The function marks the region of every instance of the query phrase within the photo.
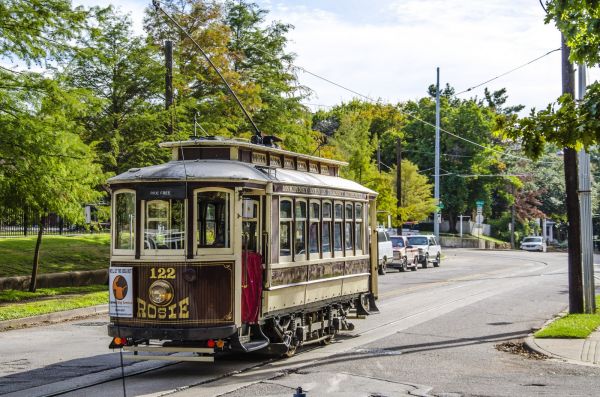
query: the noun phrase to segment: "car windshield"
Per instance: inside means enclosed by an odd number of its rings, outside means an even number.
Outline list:
[[[539,237],[528,237],[524,239],[523,242],[528,243],[539,243],[543,240]]]
[[[427,238],[428,237],[416,236],[411,236],[413,237],[408,237],[408,243],[411,245],[428,245]]]
[[[392,244],[394,248],[400,248],[404,247],[404,240],[400,237],[391,237]]]

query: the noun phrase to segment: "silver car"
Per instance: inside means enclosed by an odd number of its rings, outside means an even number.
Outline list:
[[[546,252],[546,244],[542,236],[528,236],[523,239],[521,243],[521,250],[532,251]]]

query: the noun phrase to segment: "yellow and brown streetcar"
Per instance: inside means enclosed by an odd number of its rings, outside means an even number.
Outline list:
[[[132,169],[109,180],[112,196],[112,236],[110,273],[110,322],[107,333],[114,338],[110,347],[123,347],[136,353],[132,358],[142,358],[212,361],[214,352],[219,350],[250,351],[262,350],[276,354],[291,355],[301,345],[329,341],[338,331],[352,328],[346,317],[351,310],[363,315],[376,312],[377,277],[376,192],[338,175],[343,162],[283,150],[275,146],[215,137],[207,137],[161,144],[172,151],[172,160],[164,164]],[[170,352],[195,352],[194,356],[169,356]],[[146,351],[160,352],[164,355],[137,355]]]

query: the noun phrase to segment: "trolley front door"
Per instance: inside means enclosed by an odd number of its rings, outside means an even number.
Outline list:
[[[260,308],[262,289],[262,279],[263,271],[262,267],[263,259],[261,253],[261,213],[260,198],[257,196],[248,196],[243,198],[242,211],[243,220],[242,221],[242,276],[241,280],[242,296],[242,322],[247,323],[257,323]]]

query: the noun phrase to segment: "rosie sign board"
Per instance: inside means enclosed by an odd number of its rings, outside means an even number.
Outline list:
[[[109,315],[115,317],[133,317],[133,294],[132,271],[132,267],[109,267]]]

